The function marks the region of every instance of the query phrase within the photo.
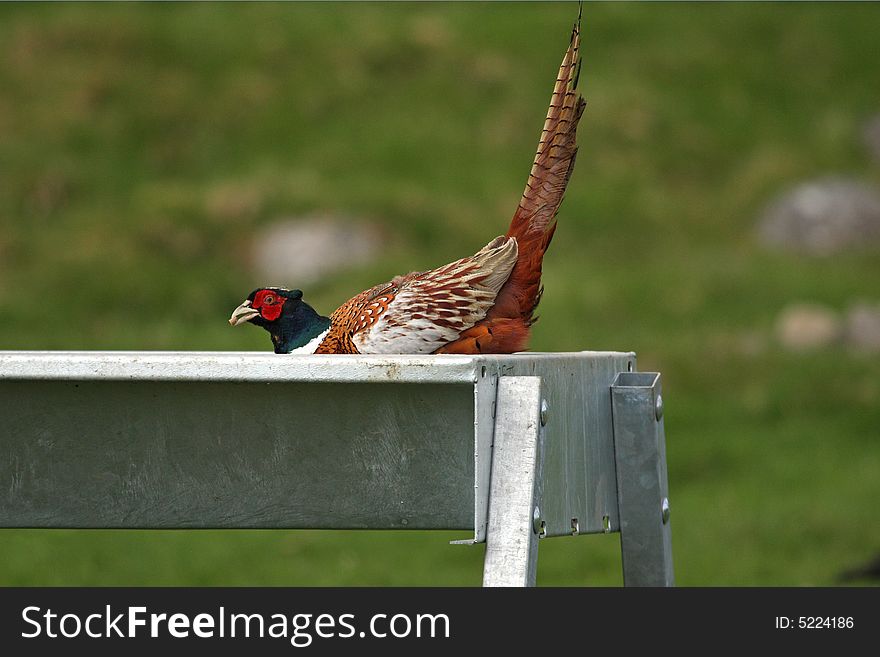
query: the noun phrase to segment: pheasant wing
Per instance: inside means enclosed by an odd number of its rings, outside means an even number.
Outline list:
[[[518,250],[516,238],[498,237],[474,255],[426,272],[413,273],[367,291],[340,307],[332,318],[339,324],[347,324],[351,341],[360,353],[411,354],[431,353],[458,338],[460,334],[482,320],[495,302],[498,292],[507,280],[517,259]]]

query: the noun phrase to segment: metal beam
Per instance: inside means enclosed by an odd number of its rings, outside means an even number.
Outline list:
[[[264,353],[189,352],[0,352],[0,403],[5,417],[0,429],[0,526],[135,527],[228,527],[237,526],[423,528],[471,529],[476,542],[485,540],[497,384],[508,376],[541,376],[551,420],[547,428],[544,512],[547,536],[618,529],[611,409],[608,388],[617,372],[633,366],[634,354],[613,352],[540,353],[488,356],[280,356]],[[347,493],[363,505],[363,513],[341,501]]]
[[[31,381],[0,381],[0,405],[3,409],[0,442],[0,527],[139,528],[305,528],[474,529],[474,386],[454,384],[198,382],[70,380]]]

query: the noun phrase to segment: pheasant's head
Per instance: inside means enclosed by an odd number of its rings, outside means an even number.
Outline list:
[[[302,299],[303,293],[299,290],[291,290],[275,287],[255,289],[234,311],[228,321],[233,326],[248,322],[264,328],[270,333],[275,353],[287,353],[306,344],[329,326],[329,320],[319,315],[307,304]]]
[[[289,290],[282,288],[261,288],[253,291],[242,304],[236,308],[229,320],[230,325],[235,326],[246,321],[265,328],[271,323],[278,322],[288,302],[293,306],[302,299],[302,294],[301,290]]]

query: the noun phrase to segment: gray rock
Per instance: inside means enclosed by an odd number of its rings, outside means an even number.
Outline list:
[[[862,135],[864,144],[869,153],[876,162],[880,163],[880,115],[876,115],[865,124]]]
[[[382,246],[381,233],[376,227],[365,222],[331,217],[305,217],[281,220],[266,227],[255,237],[252,249],[252,265],[263,284],[297,288],[304,287],[337,272],[375,260]]]
[[[843,322],[835,311],[822,305],[800,303],[787,306],[780,314],[776,323],[776,332],[778,340],[785,348],[795,351],[804,351],[813,350],[829,346],[840,341],[843,335]]]
[[[849,309],[846,318],[845,339],[848,346],[858,351],[868,353],[880,353],[880,303],[858,302]]]
[[[759,225],[759,237],[765,245],[817,255],[826,255],[857,247],[874,246],[880,245],[880,191],[866,184],[851,180],[834,178],[816,181],[802,185],[774,201],[762,216]]]

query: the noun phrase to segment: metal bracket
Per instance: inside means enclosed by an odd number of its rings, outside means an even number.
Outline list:
[[[541,511],[543,492],[543,436],[541,416],[541,377],[519,376],[500,378],[497,395],[497,410],[492,457],[488,518],[483,583],[486,587],[534,586],[536,580],[538,541],[545,527]]]
[[[611,387],[614,439],[617,476],[618,500],[624,580],[625,586],[674,586],[669,515],[668,489],[660,373],[620,372]]]

